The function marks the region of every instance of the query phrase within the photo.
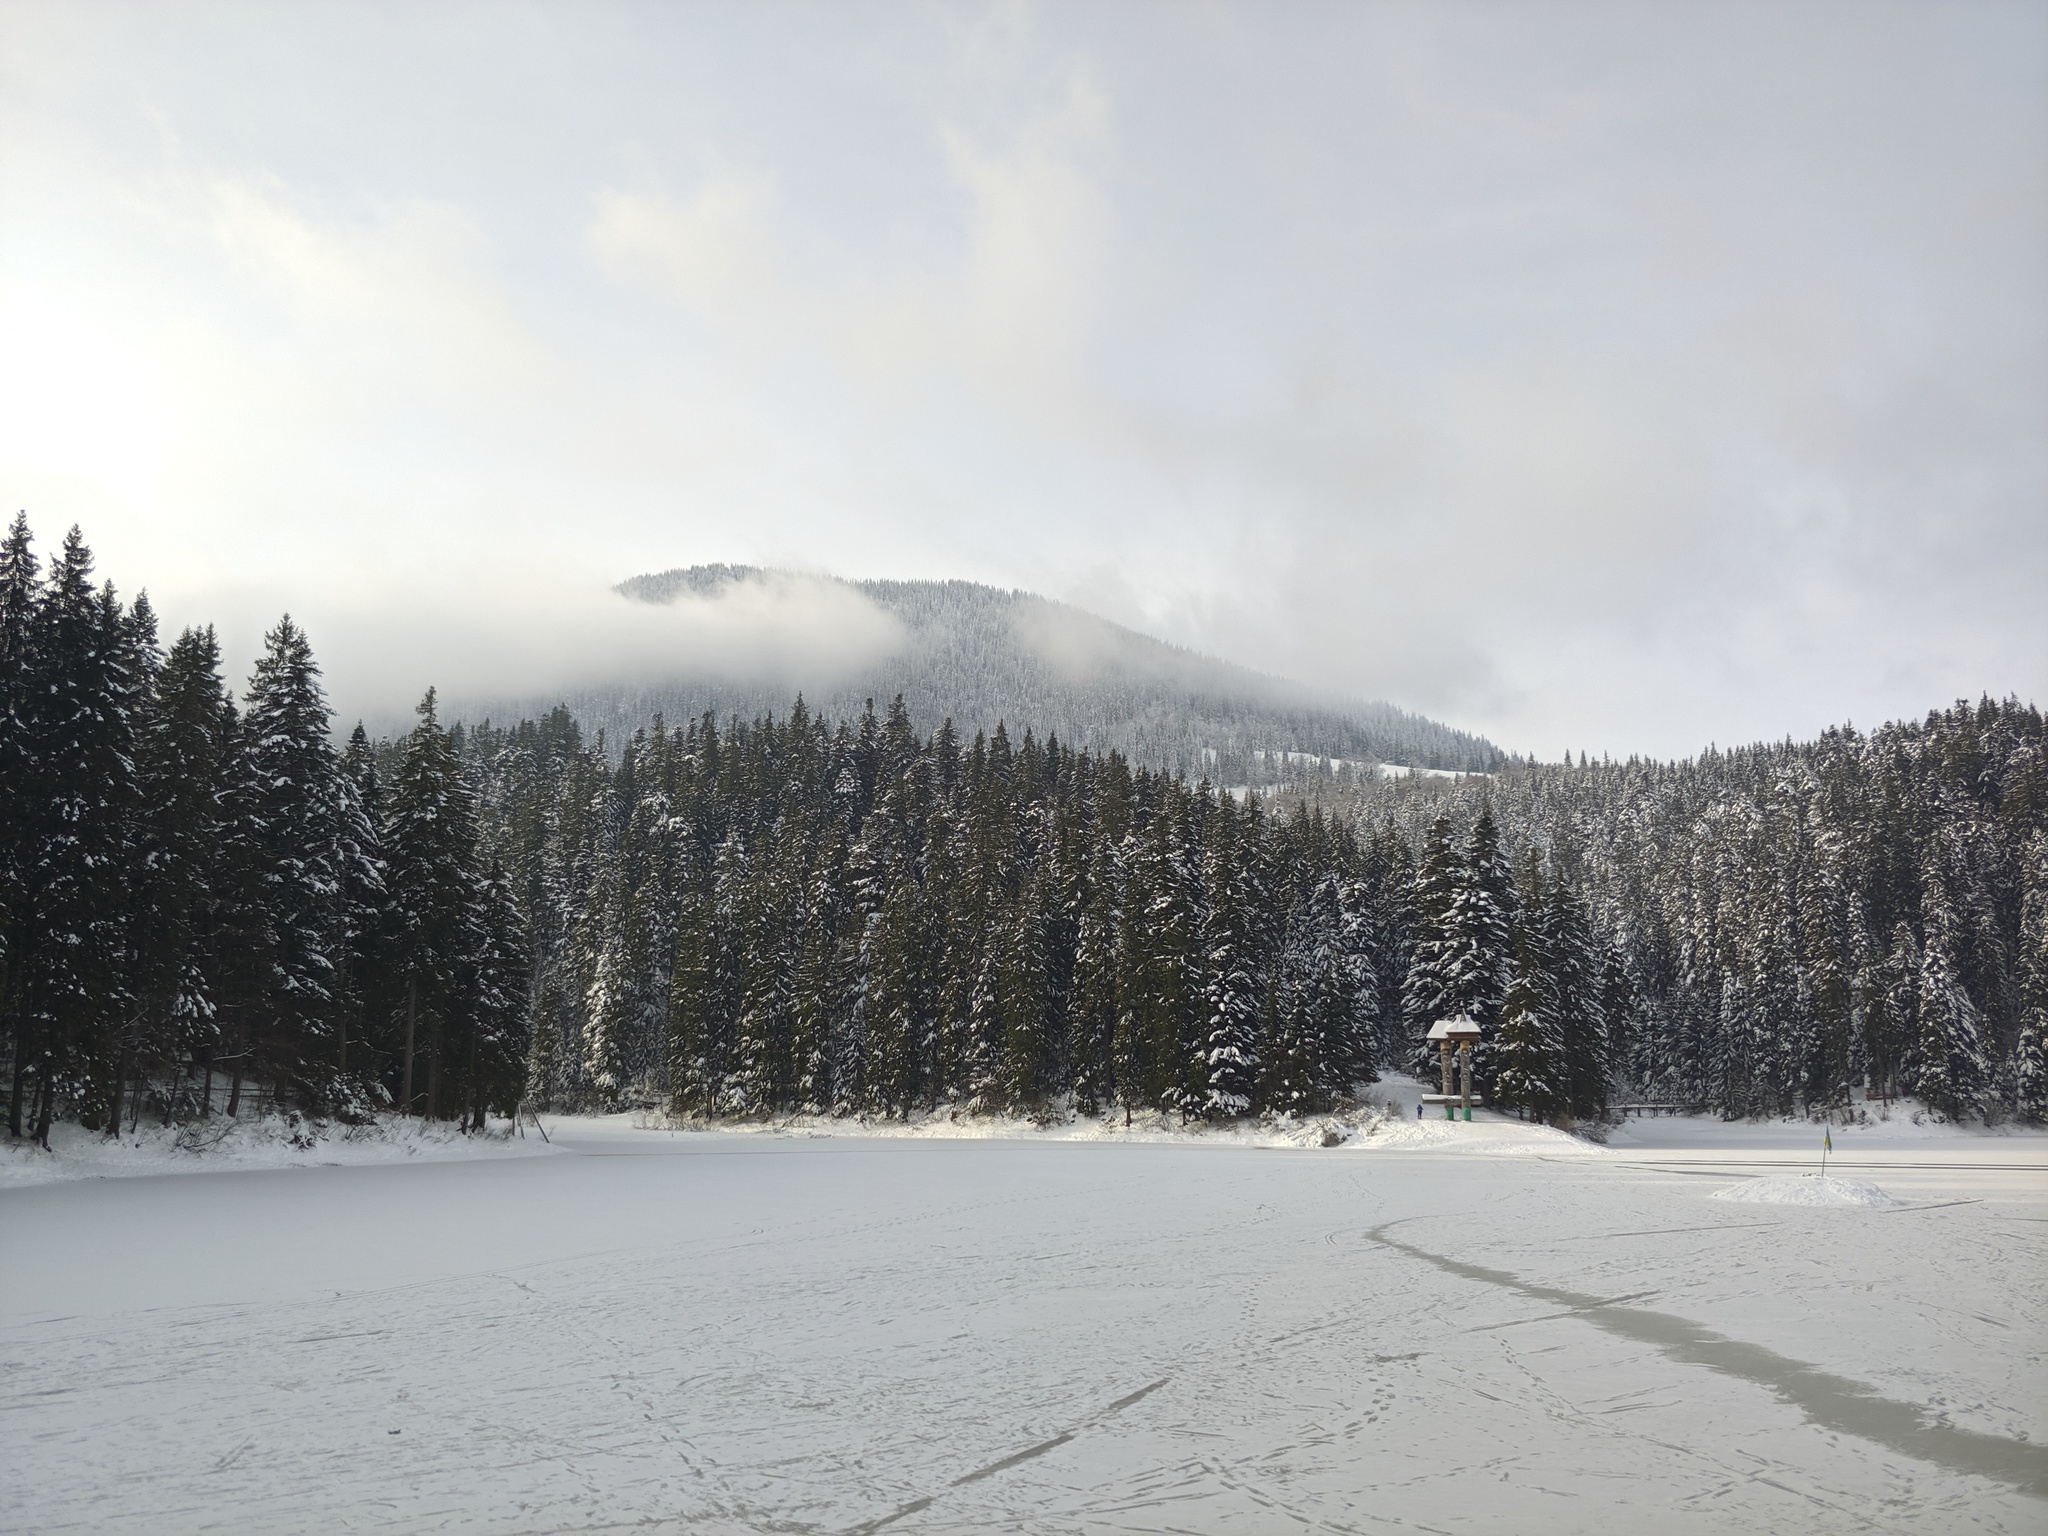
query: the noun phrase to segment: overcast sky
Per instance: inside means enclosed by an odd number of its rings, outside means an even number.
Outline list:
[[[264,619],[289,606],[347,688],[412,699],[459,646],[606,643],[589,595],[630,573],[716,559],[782,563],[858,576],[959,576],[1044,591],[1202,650],[1430,713],[1548,759],[1566,748],[1663,753],[1894,717],[1978,692],[2048,695],[2048,4],[1945,3],[983,5],[29,4],[0,2],[0,494],[50,541],[78,521],[123,589],[147,586],[172,622],[217,618],[244,659]]]

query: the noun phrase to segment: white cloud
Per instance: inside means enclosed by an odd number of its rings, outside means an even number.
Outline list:
[[[649,686],[682,678],[822,690],[896,653],[908,640],[901,623],[847,584],[785,571],[659,605],[630,601],[602,587],[564,580],[544,571],[487,561],[457,582],[397,582],[373,597],[323,601],[318,594],[296,614],[325,661],[329,691],[342,720],[361,717],[389,726],[431,684],[451,711],[515,699],[538,711],[586,686]]]
[[[1027,584],[1267,669],[1388,696],[1520,744],[1680,748],[1923,707],[1958,690],[2042,687],[2048,637],[2035,591],[2048,581],[2048,107],[2035,12],[1816,3],[1687,19],[1566,5],[1543,18],[1461,7],[1225,10],[839,8],[801,32],[756,9],[602,12],[540,33],[481,12],[150,12],[18,7],[0,61],[0,490],[48,536],[79,520],[125,588],[148,582],[174,618],[231,617],[249,639],[283,606],[309,618],[337,677],[456,675],[495,655],[542,667],[490,614],[534,603],[557,631],[641,654],[567,599],[637,571],[718,558]]]
[[[687,199],[679,202],[657,194],[600,190],[588,236],[593,255],[610,278],[647,287],[729,334],[751,338],[764,330],[787,334],[809,316],[794,309],[803,296],[792,290],[785,273],[780,238],[773,227],[774,195],[766,181],[728,175],[708,179]]]

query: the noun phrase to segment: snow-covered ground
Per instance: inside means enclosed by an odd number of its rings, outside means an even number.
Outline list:
[[[1374,1087],[1361,1107],[1327,1114],[1215,1125],[1184,1123],[1176,1114],[1140,1113],[1127,1122],[1120,1112],[1091,1117],[1069,1115],[1041,1124],[1023,1119],[977,1116],[945,1107],[905,1120],[786,1116],[763,1122],[673,1123],[660,1114],[632,1114],[576,1121],[583,1134],[629,1130],[682,1134],[926,1140],[999,1140],[1167,1145],[1220,1148],[1303,1148],[1343,1146],[1355,1151],[1427,1149],[1454,1153],[1588,1155],[1598,1152],[1595,1144],[1552,1128],[1476,1109],[1473,1123],[1449,1123],[1438,1109],[1425,1116],[1415,1115],[1421,1088],[1408,1078],[1392,1077]]]
[[[546,1149],[539,1135],[520,1136],[498,1121],[485,1134],[465,1135],[446,1122],[430,1124],[398,1116],[360,1126],[306,1120],[292,1114],[235,1119],[220,1115],[181,1128],[147,1124],[114,1138],[67,1123],[52,1127],[50,1148],[0,1142],[0,1188],[73,1179],[204,1173],[241,1169],[356,1165],[395,1162],[532,1155]]]
[[[8,1531],[574,1531],[636,1527],[717,1531],[1598,1531],[2037,1532],[2048,1523],[2048,1138],[1835,1129],[1829,1175],[1881,1187],[1897,1204],[1843,1207],[1721,1202],[1716,1191],[1818,1171],[1816,1128],[1663,1121],[1616,1130],[1605,1149],[1511,1120],[1417,1121],[1361,1116],[1328,1148],[1320,1122],[1231,1138],[1069,1127],[999,1136],[820,1125],[703,1133],[554,1119],[538,1155],[62,1181],[0,1190],[0,1522]]]

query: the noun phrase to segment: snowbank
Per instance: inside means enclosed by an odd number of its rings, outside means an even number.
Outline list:
[[[1127,1125],[1121,1110],[1100,1117],[1068,1113],[1045,1120],[975,1113],[949,1105],[901,1119],[786,1115],[757,1121],[675,1120],[657,1112],[607,1117],[549,1118],[547,1124],[558,1139],[667,1132],[682,1134],[776,1135],[815,1138],[881,1138],[1161,1144],[1248,1148],[1285,1148],[1492,1153],[1498,1155],[1599,1155],[1600,1149],[1558,1130],[1478,1110],[1472,1123],[1415,1117],[1407,1088],[1396,1082],[1388,1092],[1381,1084],[1363,1106],[1320,1115],[1271,1117],[1227,1123],[1183,1122],[1178,1116],[1151,1111],[1134,1114]]]
[[[499,1128],[464,1136],[453,1124],[394,1117],[357,1127],[285,1115],[238,1119],[222,1116],[180,1127],[145,1126],[116,1140],[71,1124],[53,1126],[49,1151],[30,1145],[0,1143],[0,1189],[80,1178],[126,1177],[252,1169],[393,1163],[416,1159],[442,1160],[536,1155],[550,1150],[538,1137],[523,1138]]]
[[[1098,1117],[1073,1115],[1045,1120],[975,1113],[963,1108],[943,1106],[901,1119],[804,1115],[780,1115],[758,1120],[673,1119],[658,1112],[606,1117],[547,1117],[550,1133],[578,1140],[596,1134],[656,1133],[935,1140],[1008,1140],[1261,1147],[1324,1147],[1348,1145],[1374,1131],[1382,1118],[1376,1110],[1300,1118],[1286,1117],[1223,1124],[1183,1123],[1177,1116],[1151,1111],[1135,1113],[1127,1126],[1121,1111]]]
[[[1742,1203],[1822,1207],[1847,1207],[1880,1208],[1896,1206],[1899,1202],[1879,1186],[1870,1183],[1814,1174],[1763,1177],[1714,1192],[1711,1198]]]

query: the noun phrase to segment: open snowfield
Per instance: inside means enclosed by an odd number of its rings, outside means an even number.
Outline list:
[[[623,1119],[557,1123],[540,1154],[96,1178],[0,1188],[0,1527],[10,1531],[1599,1531],[2041,1532],[2048,1518],[2048,1138],[1893,1125],[1837,1132],[1829,1175],[1881,1188],[1896,1204],[1837,1207],[1711,1199],[1751,1178],[1797,1180],[1816,1163],[1810,1128],[1665,1121],[1620,1129],[1605,1150],[1512,1122],[1390,1121],[1339,1146],[1118,1138],[1084,1127],[1019,1138],[639,1130]]]

